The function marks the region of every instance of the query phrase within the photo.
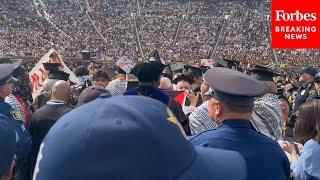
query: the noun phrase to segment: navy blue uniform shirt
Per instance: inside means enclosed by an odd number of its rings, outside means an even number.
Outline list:
[[[265,180],[288,179],[290,176],[290,164],[285,154],[277,142],[260,133],[255,130],[249,121],[245,120],[225,120],[217,130],[206,131],[195,136],[190,139],[191,143],[195,146],[200,146],[224,149],[236,151],[240,153],[244,158],[246,162],[247,166],[248,179],[257,180],[267,179]],[[232,173],[232,170],[229,171]]]
[[[22,121],[19,121],[14,118],[14,112],[9,104],[5,103],[0,97],[0,114],[1,114],[6,117],[5,119],[15,130],[17,134],[17,151],[16,153],[18,160],[22,160],[27,158],[31,150],[31,137],[25,128]]]

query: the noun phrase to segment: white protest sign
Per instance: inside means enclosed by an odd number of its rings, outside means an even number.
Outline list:
[[[201,65],[203,66],[207,66],[211,68],[213,67],[214,61],[213,59],[201,59]]]
[[[137,63],[133,62],[133,60],[126,56],[122,56],[116,63],[116,65],[126,72],[127,73],[129,74],[136,64]]]
[[[43,89],[43,83],[47,78],[48,80],[48,75],[43,65],[43,63],[49,63],[47,62],[55,63],[59,63],[62,65],[61,66],[60,70],[70,74],[69,78],[71,82],[76,82],[76,77],[74,74],[66,65],[59,54],[53,49],[50,49],[48,53],[45,54],[35,66],[29,73],[29,76],[32,89],[32,94],[33,98],[36,98],[40,93]],[[52,54],[55,53],[57,54],[51,58],[50,57],[51,53]]]
[[[183,69],[186,64],[187,63],[183,63],[179,62],[178,63],[172,64],[170,66],[171,70],[174,71]]]

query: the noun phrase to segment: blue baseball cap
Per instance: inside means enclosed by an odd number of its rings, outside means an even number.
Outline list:
[[[150,180],[181,179],[185,180],[242,179],[246,179],[246,167],[244,159],[239,153],[220,149],[204,148],[196,148],[186,139],[181,126],[166,105],[150,98],[139,96],[120,96],[109,98],[102,96],[77,108],[60,118],[50,130],[41,144],[35,169],[34,180],[66,180],[75,179],[79,180],[90,179],[125,179]]]
[[[12,162],[16,149],[16,136],[15,131],[12,126],[11,126],[5,121],[7,121],[5,116],[1,115],[0,116],[0,161],[0,174],[4,174]]]

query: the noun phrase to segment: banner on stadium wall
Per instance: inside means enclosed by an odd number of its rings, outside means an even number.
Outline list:
[[[45,54],[35,66],[29,73],[29,76],[32,89],[32,94],[33,98],[36,98],[40,93],[43,89],[43,83],[47,78],[48,80],[48,75],[43,65],[43,63],[49,63],[47,62],[55,63],[59,63],[62,65],[61,66],[60,70],[70,74],[70,78],[69,76],[70,81],[75,82],[76,82],[76,77],[72,71],[68,68],[62,59],[61,55],[57,53],[57,51],[53,49],[50,49],[48,53]],[[55,54],[53,53],[57,54],[50,58],[50,55]]]

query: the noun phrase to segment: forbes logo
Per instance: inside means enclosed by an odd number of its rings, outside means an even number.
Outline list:
[[[317,14],[315,13],[300,13],[300,11],[299,10],[295,10],[297,11],[291,13],[287,13],[283,10],[276,10],[276,21],[316,21],[317,19]]]

